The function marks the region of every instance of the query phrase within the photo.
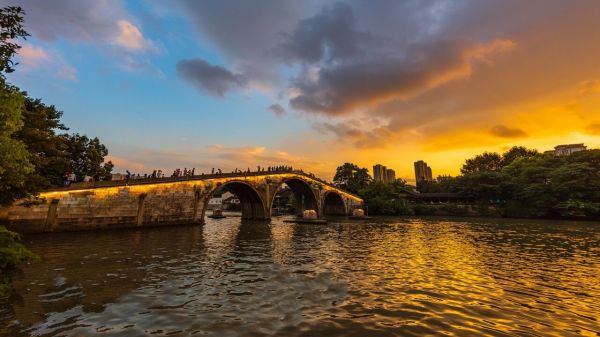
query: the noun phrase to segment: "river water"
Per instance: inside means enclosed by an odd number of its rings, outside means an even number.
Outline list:
[[[43,260],[25,266],[14,282],[19,298],[0,306],[0,336],[395,336],[453,335],[460,336],[600,336],[600,223],[584,223],[513,220],[419,218],[379,218],[362,222],[335,219],[327,225],[307,225],[284,223],[280,217],[268,222],[240,223],[240,217],[216,220],[207,219],[207,225],[26,236],[23,241]]]

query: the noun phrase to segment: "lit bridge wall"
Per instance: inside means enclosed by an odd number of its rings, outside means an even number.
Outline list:
[[[262,220],[270,218],[274,198],[281,185],[285,183],[291,188],[298,205],[297,213],[307,209],[314,209],[320,218],[326,215],[345,215],[363,204],[361,198],[300,172],[261,172],[259,173],[208,175],[185,178],[169,178],[146,180],[112,181],[76,184],[70,187],[43,192],[34,200],[22,200],[9,207],[0,209],[0,221],[13,230],[21,233],[62,231],[107,228],[152,226],[191,223],[203,223],[208,202],[212,195],[218,188],[223,187],[235,194],[240,200],[243,219],[251,219]]]

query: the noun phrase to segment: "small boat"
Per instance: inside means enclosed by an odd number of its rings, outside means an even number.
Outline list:
[[[214,210],[213,210],[212,214],[207,216],[207,217],[215,219],[226,218],[225,214],[224,216],[221,209],[216,209]]]

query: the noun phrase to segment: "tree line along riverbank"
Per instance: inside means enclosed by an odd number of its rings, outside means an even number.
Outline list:
[[[439,176],[432,181],[420,181],[416,187],[407,185],[406,181],[399,179],[391,183],[373,182],[367,170],[349,162],[338,168],[334,180],[338,184],[357,194],[363,198],[370,214],[389,215],[466,215],[532,218],[590,220],[600,220],[600,150],[593,149],[560,156],[549,153],[540,153],[534,149],[516,146],[502,153],[485,152],[465,161],[458,176]],[[452,193],[461,197],[463,203],[449,203],[445,204],[416,202],[407,197],[407,191],[415,189],[421,193]]]

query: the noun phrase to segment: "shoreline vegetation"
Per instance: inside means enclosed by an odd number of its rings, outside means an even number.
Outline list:
[[[416,186],[410,186],[403,180],[399,179],[391,183],[374,182],[368,174],[368,170],[347,162],[338,168],[334,179],[335,183],[362,197],[371,215],[453,215],[490,216],[512,218],[588,220],[600,220],[600,150],[592,149],[561,156],[516,146],[503,153],[486,152],[466,160],[461,169],[461,175],[455,177],[449,176],[438,176],[434,181],[421,181]],[[409,198],[414,189],[423,195],[430,193],[452,193],[468,200],[468,203],[422,203]]]
[[[10,205],[14,200],[33,195],[42,190],[62,185],[64,176],[68,171],[79,177],[92,176],[109,177],[113,166],[111,162],[104,161],[108,151],[98,138],[89,138],[84,135],[65,133],[68,129],[60,120],[62,113],[53,105],[47,105],[40,100],[28,96],[27,92],[7,82],[5,74],[14,72],[17,65],[13,58],[21,47],[18,43],[29,36],[23,26],[25,13],[21,7],[15,6],[0,7],[0,206]],[[36,258],[20,241],[20,237],[0,224],[0,297],[10,296],[10,278],[17,270],[19,264]]]

